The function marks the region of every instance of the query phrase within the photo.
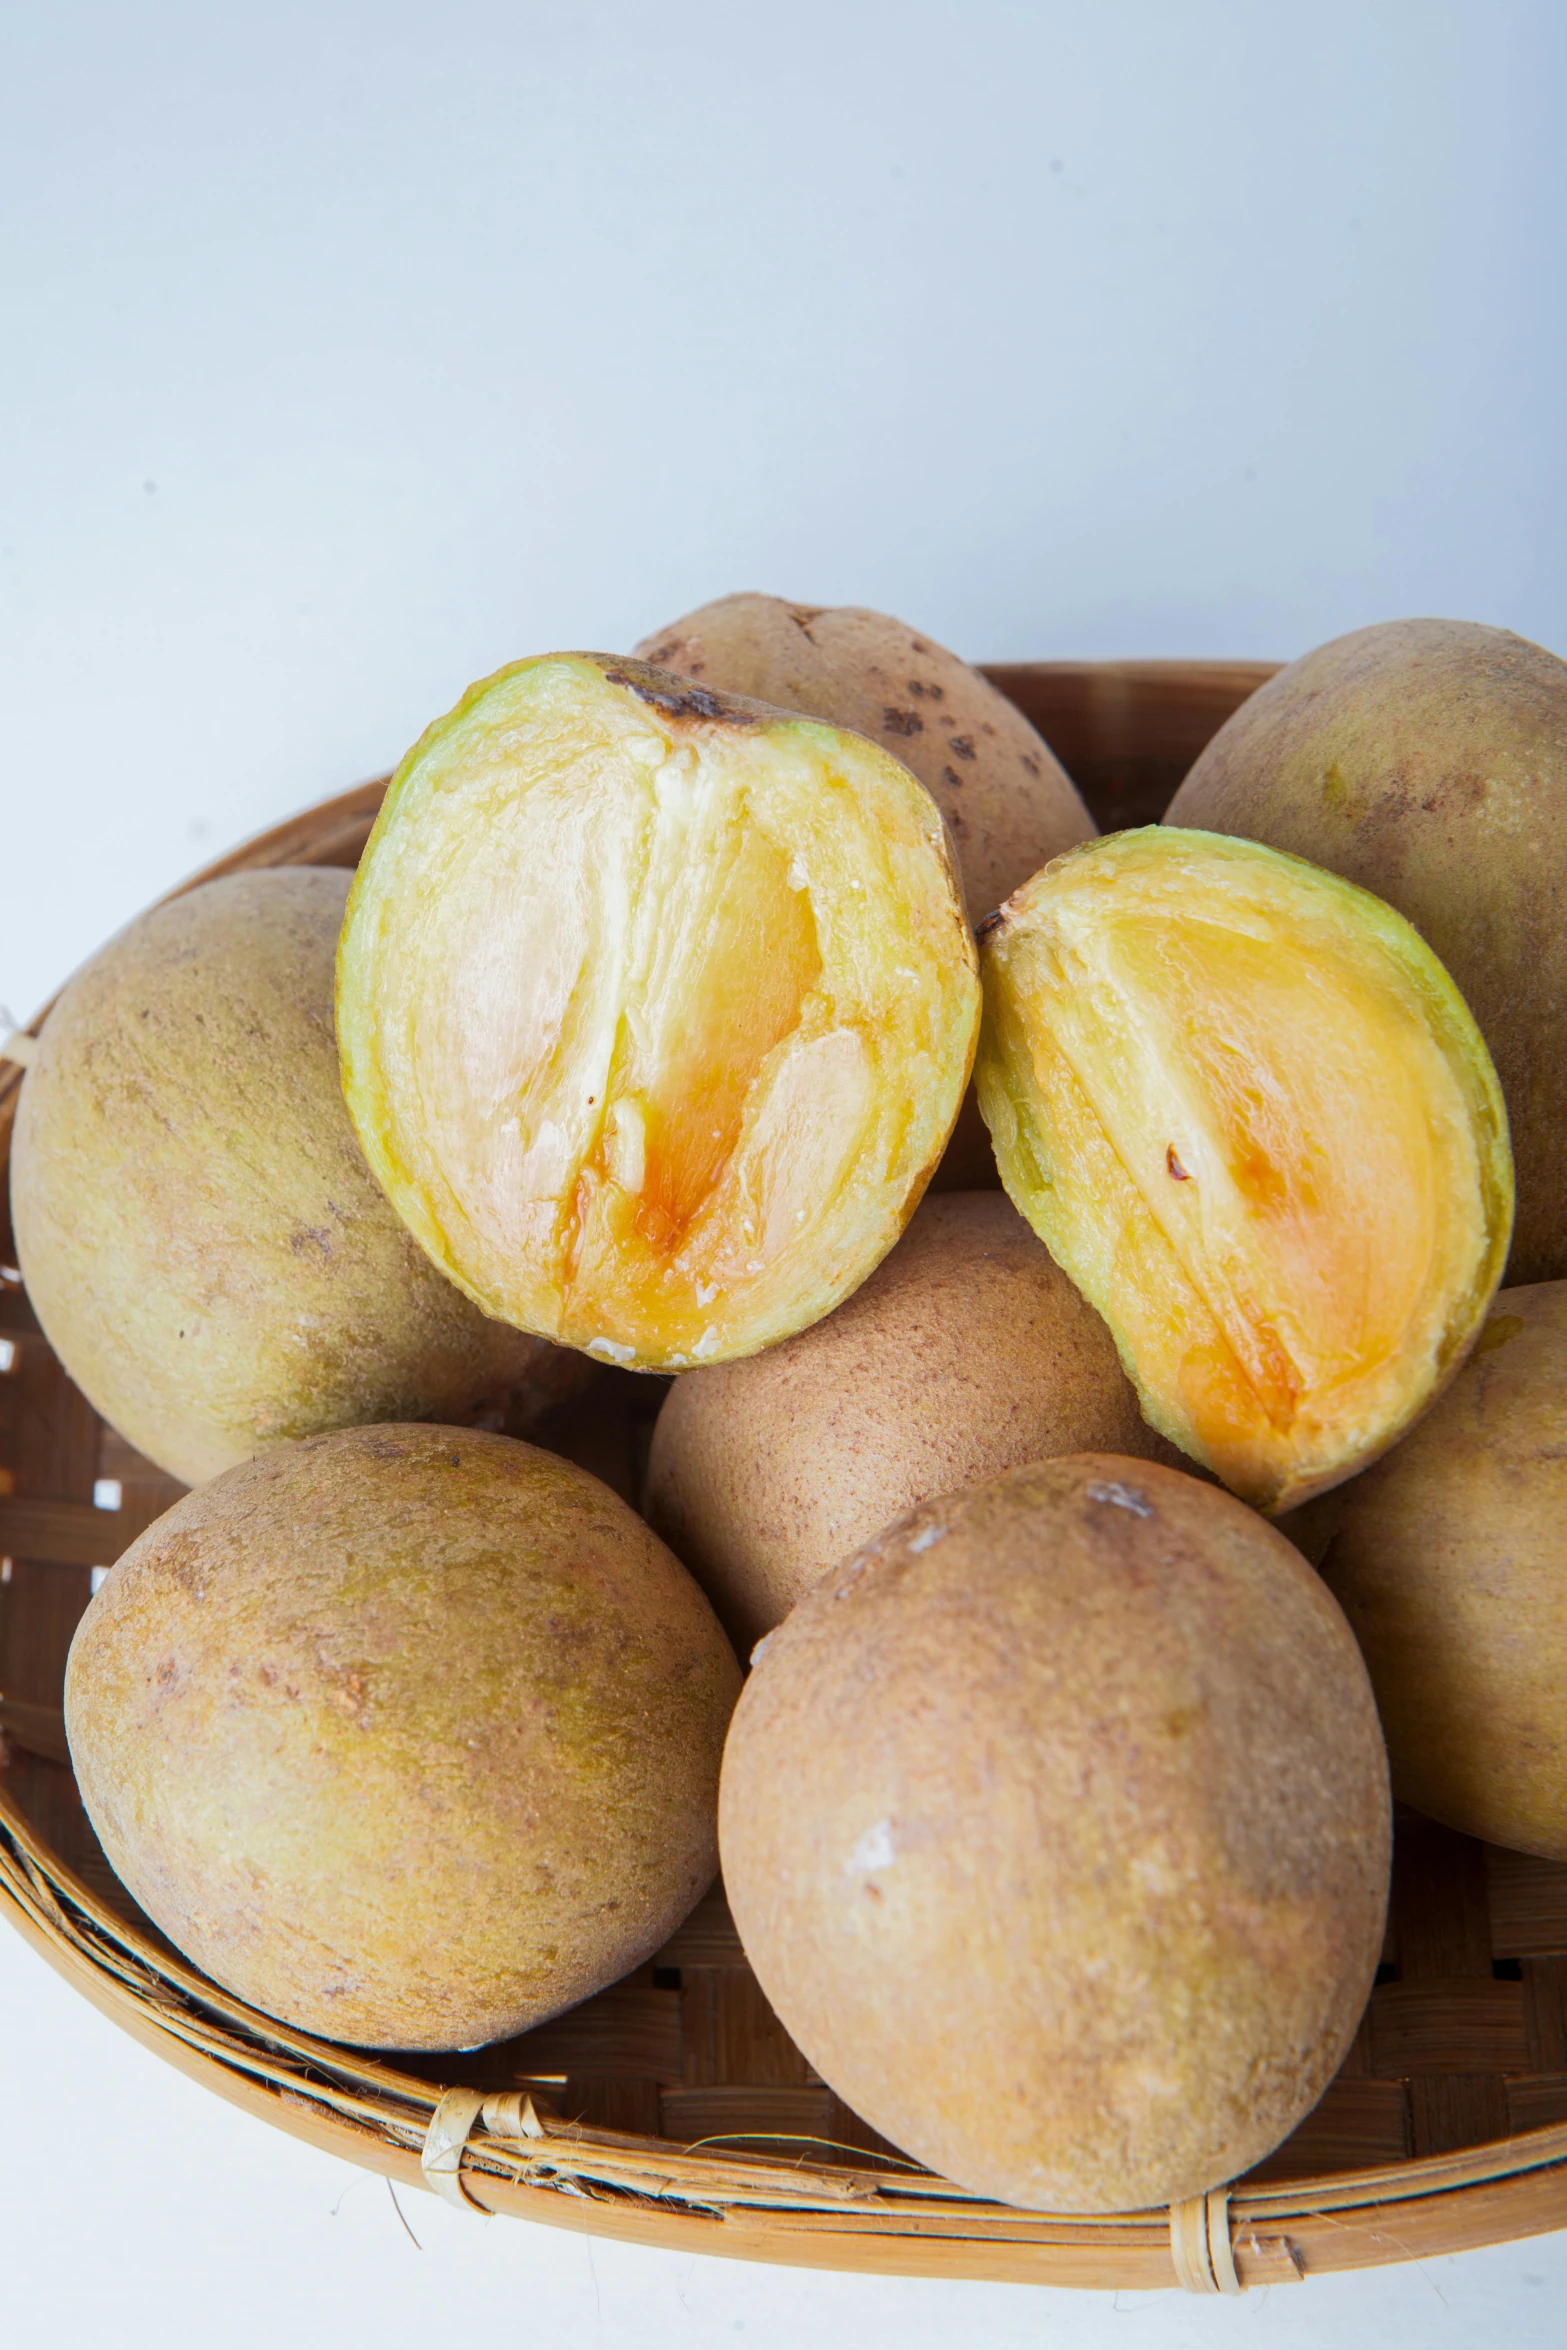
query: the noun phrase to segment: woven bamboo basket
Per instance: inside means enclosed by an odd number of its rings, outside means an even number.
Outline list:
[[[97,1574],[181,1491],[100,1422],[51,1354],[27,1305],[7,1222],[0,1248],[0,1912],[93,2003],[139,2040],[222,2096],[314,2145],[464,2204],[654,2245],[820,2267],[1084,2286],[1229,2292],[1527,2236],[1567,2223],[1567,1870],[1485,1847],[1409,1814],[1398,1821],[1391,1921],[1383,1966],[1349,2058],[1314,2112],[1264,2165],[1196,2203],[1105,2219],[1021,2213],[970,2194],[898,2157],[814,2075],[762,1998],[717,1889],[648,1966],[553,2023],[476,2055],[379,2059],[282,2028],[193,1971],[138,1911],[98,1850],[72,1780],[60,1711],[64,1656]],[[1107,829],[1155,818],[1208,735],[1271,671],[1261,664],[1123,664],[1014,666],[990,672],[1056,747]],[[605,1370],[586,1398],[559,1410],[542,1437],[633,1496],[663,1383]],[[384,788],[376,782],[329,802],[234,853],[204,875],[283,863],[354,864]],[[22,1067],[0,1066],[0,1163],[6,1158]]]

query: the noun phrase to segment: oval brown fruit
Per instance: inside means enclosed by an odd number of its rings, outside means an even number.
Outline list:
[[[577,1359],[484,1314],[427,1261],[370,1175],[343,1101],[333,1021],[334,957],[352,876],[330,869],[281,868],[211,881],[138,918],[72,979],[51,1011],[22,1090],[11,1159],[11,1196],[21,1272],[50,1344],[95,1408],[134,1446],[180,1480],[194,1485],[271,1446],[337,1426],[395,1419],[460,1419],[489,1402],[523,1420],[581,1383]]]
[[[659,1412],[649,1467],[648,1516],[704,1587],[742,1654],[778,1622],[823,1573],[910,1506],[1024,1463],[1088,1449],[1180,1462],[1180,1455],[1144,1421],[1108,1330],[1001,1192],[928,1196],[898,1245],[850,1300],[808,1331],[744,1362],[685,1373]]]
[[[1365,1668],[1337,1605],[1291,1546],[1234,1498],[1154,1463],[1079,1455],[1019,1470],[912,1512],[814,1588],[763,1646],[730,1730],[719,1800],[726,1891],[751,1965],[788,2031],[835,2092],[907,2153],[970,2189],[1034,2209],[1089,2212],[1142,2208],[1202,2193],[1256,2163],[1306,2115],[1341,2064],[1368,1996],[1383,1937],[1391,1840],[1386,1763]]]
[[[1432,1412],[1391,1454],[1320,1504],[1333,1527],[1321,1570],[1343,1606],[1367,1659],[1388,1744],[1395,1790],[1418,1810],[1482,1840],[1567,1863],[1567,1282],[1503,1290],[1469,1359]]]
[[[149,1915],[196,1964],[257,2008],[325,2037],[391,2048],[463,2047],[515,2034],[611,1982],[657,1949],[710,1883],[716,1863],[714,1803],[723,1736],[740,1678],[732,1653],[698,1587],[632,1511],[590,1475],[534,1447],[477,1431],[396,1425],[320,1436],[234,1470],[173,1507],[124,1555],[89,1606],[71,1648],[64,1701],[72,1756],[88,1813],[116,1872]]]
[[[1567,1023],[1567,662],[1504,629],[1434,618],[1383,623],[1336,639],[1291,664],[1236,711],[1197,760],[1166,815],[1168,823],[1246,836],[1304,857],[1382,896],[1416,926],[1449,971],[1471,1009],[1496,1064],[1508,1110],[1516,1168],[1517,1213],[1507,1279],[1516,1286],[1567,1277],[1567,1057],[1561,1042]]]

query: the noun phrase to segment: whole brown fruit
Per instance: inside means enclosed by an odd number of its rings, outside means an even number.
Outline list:
[[[750,1360],[687,1373],[675,1383],[658,1416],[649,1469],[648,1516],[701,1583],[742,1654],[775,1625],[824,1572],[912,1505],[1030,1461],[1089,1449],[1180,1462],[1181,1456],[1146,1424],[1107,1329],[1002,1193],[974,1192],[926,1197],[898,1246],[853,1297],[813,1328]]]
[[[90,1605],[71,1646],[64,1706],[83,1801],[113,1866],[148,1914],[195,1963],[250,2003],[299,2027],[345,2041],[406,2049],[466,2046],[515,2034],[611,1982],[657,1949],[710,1883],[716,1864],[714,1802],[722,1741],[740,1674],[701,1592],[634,1513],[589,1474],[529,1445],[470,1430],[391,1425],[318,1437],[240,1467],[177,1504],[127,1551]]]
[[[1387,1740],[1395,1790],[1420,1811],[1481,1839],[1567,1863],[1567,1282],[1502,1291],[1474,1350],[1437,1406],[1388,1456],[1319,1505],[1335,1527],[1321,1566],[1359,1639],[1370,1670]]]
[[[814,608],[754,592],[719,598],[643,640],[638,657],[708,685],[826,720],[877,740],[915,774],[936,799],[951,831],[971,918],[978,921],[1048,860],[1096,834],[1096,827],[1070,778],[1025,716],[974,668],[900,620],[865,608]]]
[[[50,1344],[88,1400],[134,1446],[184,1483],[196,1484],[271,1446],[335,1426],[398,1419],[457,1419],[502,1398],[521,1420],[581,1383],[579,1359],[482,1313],[428,1261],[369,1174],[343,1099],[333,1022],[334,956],[352,876],[333,869],[281,868],[211,881],[138,918],[72,979],[51,1011],[22,1090],[11,1159],[11,1197],[21,1272]]]
[[[1199,757],[1167,813],[1167,823],[1238,834],[1296,853],[1375,892],[1414,923],[1449,971],[1472,1011],[1496,1065],[1509,1111],[1518,1203],[1508,1278],[1525,1285],[1567,1277],[1567,1069],[1561,1040],[1567,1024],[1567,664],[1539,646],[1498,627],[1422,618],[1382,624],[1333,640],[1285,668],[1237,711]]]
[[[1307,2114],[1341,2063],[1364,2006],[1382,1944],[1391,1841],[1385,1757],[1363,1664],[1336,1604],[1291,1546],[1234,1498],[1154,1463],[1080,1455],[1025,1468],[915,1510],[818,1584],[764,1646],[731,1724],[720,1795],[720,1841],[728,1899],[761,1986],[810,2062],[849,2104],[908,2153],[972,2190],[1036,2209],[1094,2212],[1145,2207],[1199,2194],[1256,2163]]]

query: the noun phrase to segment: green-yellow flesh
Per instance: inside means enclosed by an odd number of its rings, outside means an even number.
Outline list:
[[[394,780],[351,899],[339,957],[338,1022],[348,1103],[377,1178],[430,1255],[491,1313],[612,1360],[658,1369],[748,1353],[820,1317],[865,1277],[905,1225],[952,1127],[972,1058],[979,1006],[975,960],[940,816],[898,762],[858,736],[700,693],[636,663],[561,655],[517,665],[479,686],[417,746]]]
[[[975,1081],[1009,1194],[1112,1329],[1153,1424],[1257,1506],[1278,1511],[1337,1481],[1383,1449],[1431,1399],[1462,1356],[1500,1279],[1512,1222],[1512,1169],[1501,1093],[1480,1035],[1446,972],[1408,924],[1376,898],[1290,856],[1215,835],[1151,827],[1092,844],[1053,863],[1012,898],[984,946],[986,1017]]]

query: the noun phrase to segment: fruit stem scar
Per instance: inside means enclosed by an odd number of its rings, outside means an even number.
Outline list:
[[[1167,1145],[1166,1160],[1167,1173],[1174,1179],[1182,1182],[1191,1180],[1190,1174],[1183,1166],[1176,1151],[1175,1144]]]

